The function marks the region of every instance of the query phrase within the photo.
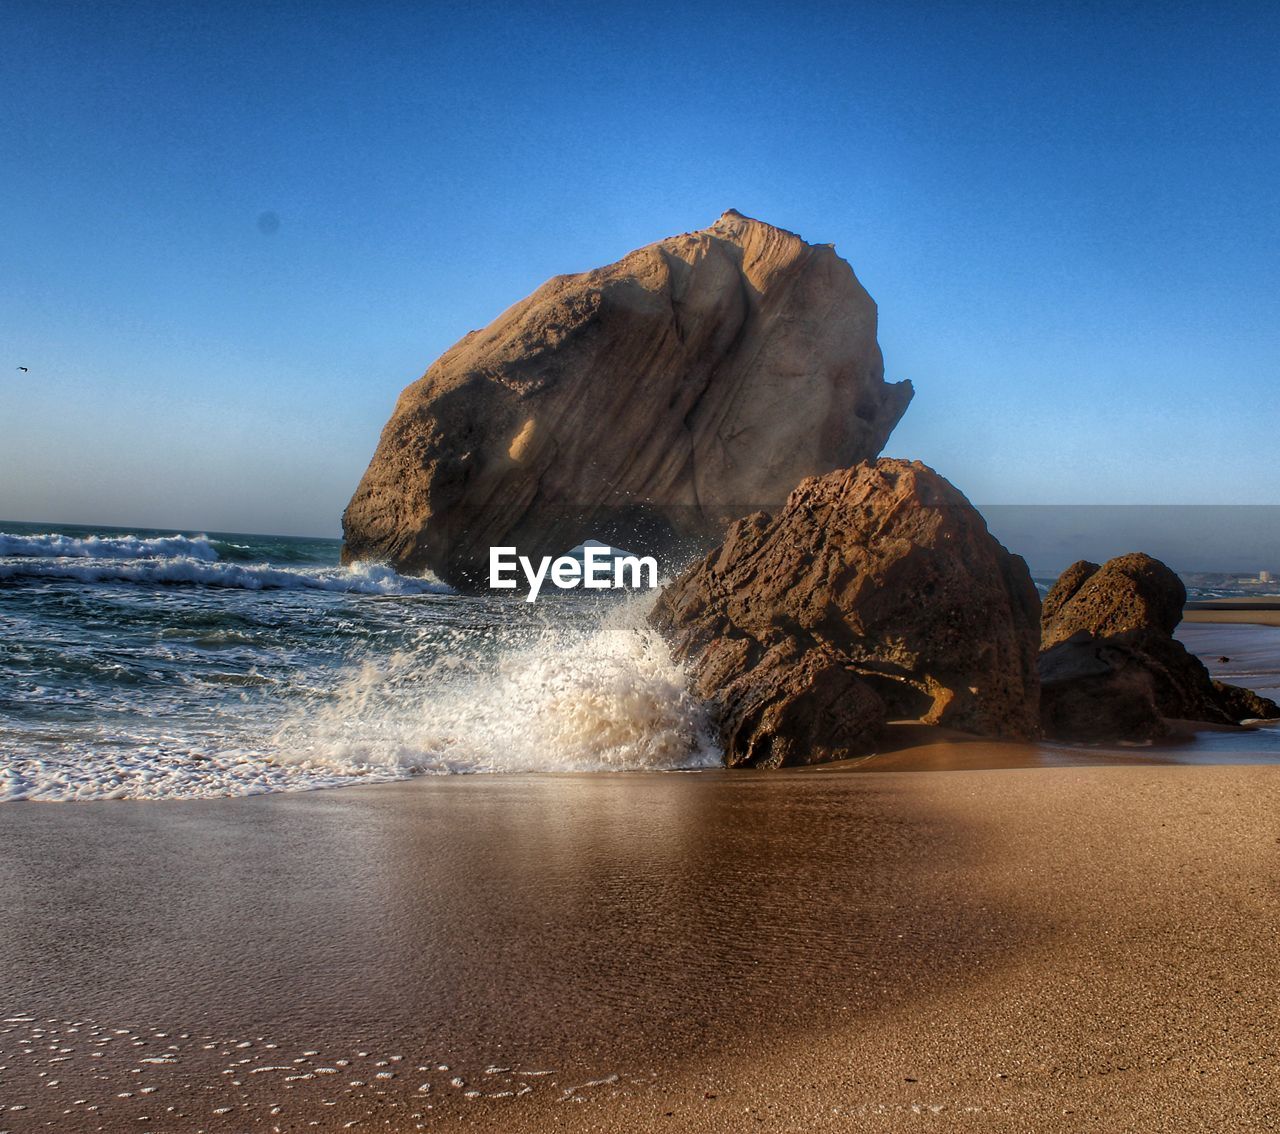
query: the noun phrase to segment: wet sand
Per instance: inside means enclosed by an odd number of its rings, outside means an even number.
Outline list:
[[[1215,623],[1182,625],[1177,629],[1177,636],[1190,651],[1200,657],[1215,679],[1247,687],[1280,702],[1280,625],[1240,624]]]
[[[703,773],[438,779],[295,795],[179,804],[11,805],[0,828],[0,959],[7,1021],[0,1026],[0,1130],[126,1130],[416,1129],[459,1123],[491,1130],[909,1129],[930,1116],[955,1129],[1207,1129],[1275,1115],[1280,921],[1280,767],[1111,767],[863,775]]]
[[[1229,599],[1206,600],[1188,603],[1184,611],[1184,622],[1194,623],[1247,624],[1280,627],[1280,601],[1275,598],[1233,598]]]
[[[451,777],[293,795],[177,803],[10,804],[0,812],[0,1131],[410,1130],[460,1126],[497,1131],[1099,1130],[1272,1129],[1280,1084],[1275,1008],[1280,985],[1280,765],[1238,766],[1275,731],[1203,734],[1171,760],[1208,755],[1220,735],[1232,766],[1131,764],[1166,754],[1000,745],[904,729],[899,752],[862,763],[855,771]],[[1242,658],[1222,665],[1258,668],[1280,630],[1221,626],[1194,644]],[[901,771],[912,749],[946,771]]]

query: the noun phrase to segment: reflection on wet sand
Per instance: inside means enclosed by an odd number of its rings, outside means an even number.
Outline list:
[[[0,1037],[7,1093],[29,1119],[58,1120],[62,1129],[134,1129],[171,1106],[213,1132],[251,1119],[322,1118],[362,1124],[574,1089],[646,1091],[686,1062],[775,1041],[824,1021],[872,1012],[965,978],[976,955],[994,962],[1028,931],[944,884],[938,865],[963,871],[967,853],[963,825],[936,823],[925,806],[884,788],[884,778],[694,773],[602,776],[454,777],[326,792],[180,804],[17,805],[5,816],[0,950],[10,1034]],[[48,1044],[72,1047],[48,1088]]]
[[[892,726],[893,751],[838,767],[781,771],[431,777],[387,785],[245,799],[6,806],[0,830],[0,1131],[425,1129],[442,1119],[500,1131],[586,1126],[599,1130],[848,1129],[854,1120],[913,1130],[926,1111],[984,1131],[1131,1127],[1137,1116],[1189,1115],[1182,1128],[1215,1128],[1263,1116],[1273,1078],[1277,769],[1185,765],[1277,762],[1276,728],[1198,731],[1173,744],[1126,749],[997,743],[912,725]],[[1183,639],[1226,675],[1259,674],[1279,653],[1263,627],[1188,628]]]

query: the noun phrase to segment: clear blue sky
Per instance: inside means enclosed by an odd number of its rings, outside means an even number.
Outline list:
[[[1280,5],[1143,3],[566,4],[6,2],[0,9],[0,267],[0,518],[332,535],[398,392],[449,345],[555,274],[595,267],[662,236],[706,225],[729,206],[838,247],[879,303],[888,377],[913,379],[918,395],[886,451],[929,461],[978,502],[1280,502],[1275,408],[1280,372]]]

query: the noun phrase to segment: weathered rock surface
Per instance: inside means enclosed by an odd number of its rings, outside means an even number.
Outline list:
[[[1217,701],[1231,719],[1236,721],[1274,719],[1280,717],[1280,704],[1251,690],[1214,680],[1213,687],[1217,695]]]
[[[1170,729],[1156,706],[1155,679],[1139,655],[1116,643],[1098,639],[1082,631],[1044,651],[1039,660],[1041,724],[1045,737],[1081,743],[1150,739],[1166,735]]]
[[[1181,620],[1186,598],[1185,586],[1177,575],[1162,562],[1142,553],[1132,553],[1109,560],[1103,567],[1084,561],[1076,562],[1062,574],[1045,599],[1042,615],[1042,646],[1049,647],[1083,630],[1096,637],[1108,637],[1135,630],[1152,630],[1170,637]]]
[[[596,271],[554,278],[482,330],[468,334],[402,393],[368,469],[344,514],[344,560],[381,557],[402,570],[428,568],[454,584],[475,585],[485,578],[489,546],[512,545],[531,556],[559,554],[593,536],[644,553],[664,541],[686,539],[709,546],[720,539],[727,519],[781,504],[799,479],[877,456],[912,396],[910,383],[886,384],[876,334],[877,308],[846,262],[829,246],[813,246],[791,233],[729,211],[708,229],[660,241]]]
[[[1154,739],[1168,734],[1170,718],[1223,725],[1280,711],[1271,701],[1243,689],[1212,681],[1205,665],[1172,636],[1181,618],[1186,592],[1181,580],[1163,563],[1138,552],[1097,565],[1082,560],[1068,568],[1050,591],[1043,606],[1042,653],[1039,660],[1042,729],[1047,737],[1082,742]]]
[[[819,763],[852,757],[873,750],[886,720],[886,708],[881,698],[834,654],[820,648],[806,650],[796,639],[784,638],[759,654],[751,640],[723,638],[712,641],[700,675],[699,690],[712,698],[726,761],[731,766],[776,767]]]
[[[775,519],[761,512],[731,525],[723,545],[684,573],[661,594],[651,618],[692,671],[695,690],[709,702],[720,726],[728,763],[773,766],[852,756],[870,751],[885,719],[915,719],[992,736],[1029,738],[1038,732],[1037,654],[1040,604],[1026,565],[992,538],[981,516],[953,486],[922,463],[883,459],[800,482]]]
[[[1073,564],[1063,572],[1045,597],[1042,604],[1042,628],[1051,625],[1061,609],[1077,592],[1083,584],[1100,569],[1100,565],[1086,560],[1082,560]]]

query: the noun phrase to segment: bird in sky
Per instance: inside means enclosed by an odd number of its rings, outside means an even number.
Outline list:
[[[23,372],[29,372],[29,368],[25,366],[18,366],[16,370]]]

